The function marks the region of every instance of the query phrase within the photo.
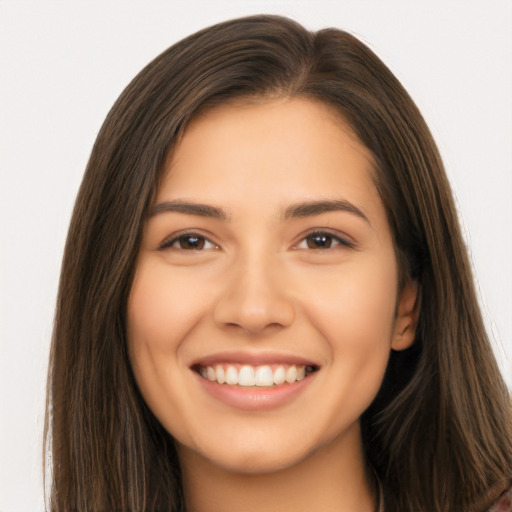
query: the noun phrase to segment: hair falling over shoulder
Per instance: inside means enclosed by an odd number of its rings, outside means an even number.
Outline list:
[[[321,101],[340,113],[374,157],[376,181],[391,226],[402,276],[417,280],[421,294],[421,312],[414,346],[403,352],[393,352],[378,396],[361,419],[368,465],[374,470],[382,486],[386,512],[482,511],[509,485],[512,477],[512,419],[510,395],[500,375],[479,310],[466,249],[460,231],[451,191],[436,146],[423,118],[404,88],[374,53],[353,36],[336,28],[310,32],[291,20],[275,16],[255,16],[221,23],[192,35],[163,52],[134,78],[112,108],[97,137],[77,198],[65,248],[50,357],[45,428],[49,509],[53,512],[135,510],[139,511],[184,510],[180,470],[174,442],[146,405],[137,388],[127,355],[126,309],[145,219],[161,178],[164,162],[189,121],[202,111],[240,97],[301,96]]]

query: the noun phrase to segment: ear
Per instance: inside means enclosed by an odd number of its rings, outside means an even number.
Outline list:
[[[409,347],[413,344],[415,337],[417,324],[419,316],[420,306],[419,287],[417,282],[412,280],[408,280],[400,293],[396,311],[396,315],[391,344],[391,348],[398,351],[403,350]]]

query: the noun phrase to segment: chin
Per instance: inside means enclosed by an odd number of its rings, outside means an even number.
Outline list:
[[[216,467],[227,472],[249,475],[265,474],[278,472],[295,466],[314,452],[314,448],[309,446],[300,446],[297,439],[289,439],[288,443],[276,443],[271,440],[257,439],[253,436],[245,434],[238,438],[231,436],[227,439],[218,439],[218,442],[212,443],[208,442],[203,445],[192,448],[179,444],[179,450],[182,460],[192,458]]]
[[[249,475],[267,474],[274,473],[288,469],[298,464],[308,456],[304,454],[276,453],[246,450],[247,451],[232,451],[228,457],[225,456],[220,459],[211,459],[210,462],[228,472]]]

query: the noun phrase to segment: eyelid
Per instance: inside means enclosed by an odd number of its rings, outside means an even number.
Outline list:
[[[176,249],[185,252],[200,252],[206,250],[218,249],[219,245],[212,240],[210,236],[207,235],[200,232],[200,230],[192,230],[188,229],[186,230],[180,231],[172,234],[165,238],[158,246],[158,250],[162,250],[171,249],[174,244],[179,241],[180,238],[188,237],[196,237],[205,239],[206,242],[208,242],[214,246],[213,248],[204,249],[190,250],[178,248]]]
[[[345,235],[337,231],[326,228],[314,228],[305,233],[300,236],[299,240],[295,243],[293,247],[298,250],[301,250],[301,248],[297,247],[309,237],[313,235],[328,235],[334,239],[339,244],[332,248],[323,249],[321,248],[316,249],[302,248],[306,250],[319,251],[328,251],[340,246],[342,247],[354,249],[357,248],[356,243],[347,235]]]
[[[322,251],[327,251],[332,250],[339,246],[349,248],[357,248],[356,244],[349,236],[328,228],[313,228],[305,233],[301,234],[297,241],[293,244],[293,248],[299,250],[303,249],[307,250]],[[202,238],[213,246],[212,248],[204,248],[195,250],[191,249],[187,249],[175,248],[184,252],[199,252],[207,250],[219,249],[220,245],[213,241],[211,236],[203,233],[199,230],[193,230],[187,229],[173,233],[165,238],[158,246],[157,250],[162,250],[171,249],[174,244],[184,237],[188,236]],[[333,247],[324,249],[320,248],[316,249],[304,248],[298,248],[299,245],[312,235],[327,235],[333,238],[338,243]]]

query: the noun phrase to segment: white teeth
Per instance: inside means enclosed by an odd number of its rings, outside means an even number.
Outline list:
[[[289,367],[286,372],[286,382],[290,384],[296,381],[297,374],[297,370],[295,366],[293,365]]]
[[[255,376],[255,386],[272,386],[274,382],[273,381],[273,374],[271,368],[268,366],[261,366],[256,369]]]
[[[207,380],[221,384],[233,385],[237,385],[245,387],[269,387],[273,385],[282,385],[285,383],[292,384],[305,378],[307,372],[305,365],[291,365],[287,367],[284,365],[279,365],[272,371],[271,365],[263,365],[255,367],[248,365],[242,365],[238,371],[235,365],[226,365],[219,364],[214,366],[203,366],[199,368],[200,375]]]
[[[227,370],[225,376],[225,380],[227,384],[232,385],[237,385],[238,383],[238,374],[235,367],[231,365],[227,367]]]
[[[207,379],[211,381],[216,381],[217,379],[216,373],[213,367],[208,366],[207,369]]]
[[[279,385],[284,384],[286,375],[285,370],[283,366],[279,366],[275,371],[273,380],[275,385]]]
[[[222,384],[226,382],[226,379],[224,369],[222,365],[217,365],[215,369],[216,374],[218,383]]]
[[[238,384],[241,386],[254,386],[255,382],[255,374],[254,369],[250,366],[244,365],[240,370],[238,376]]]

